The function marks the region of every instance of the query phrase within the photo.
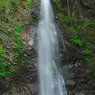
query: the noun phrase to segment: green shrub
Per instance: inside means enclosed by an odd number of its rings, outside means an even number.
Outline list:
[[[88,49],[85,50],[81,52],[86,55],[86,54],[90,54],[91,51]]]
[[[4,57],[3,53],[0,53],[0,76],[1,76],[5,77],[5,73],[6,75],[4,64],[3,66]]]
[[[74,45],[79,44],[77,45],[82,46],[82,44],[81,40],[76,37],[74,37],[69,40],[73,42],[72,43],[76,44]]]

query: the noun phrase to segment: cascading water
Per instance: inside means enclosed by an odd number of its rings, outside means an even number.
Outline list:
[[[58,69],[57,68],[56,63],[59,63],[59,59],[58,46],[58,42],[56,29],[55,27],[53,14],[52,7],[49,0],[41,0],[41,5],[40,20],[38,30],[38,62],[39,74],[40,90],[40,95],[67,95],[66,89],[65,88],[65,84],[63,79],[59,73]]]

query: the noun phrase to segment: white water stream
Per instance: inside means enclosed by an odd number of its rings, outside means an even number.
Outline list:
[[[54,19],[53,14],[52,7],[49,0],[41,0],[41,5],[40,16],[40,20],[38,30],[38,58],[39,78],[40,86],[40,90],[39,94],[42,95],[67,95],[67,92],[65,88],[65,84],[64,80],[61,75],[60,75],[57,67],[56,64],[59,64],[59,57],[58,46],[58,42],[56,28],[54,23]]]

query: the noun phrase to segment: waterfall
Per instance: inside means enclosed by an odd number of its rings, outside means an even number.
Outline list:
[[[38,65],[39,81],[39,86],[40,90],[39,94],[42,95],[67,95],[66,89],[65,88],[65,84],[64,80],[59,72],[57,67],[56,64],[59,64],[59,57],[58,46],[58,42],[56,28],[54,22],[54,18],[51,4],[49,0],[41,0],[40,15],[40,19],[38,29]]]

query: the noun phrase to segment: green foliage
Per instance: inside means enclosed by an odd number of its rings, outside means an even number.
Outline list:
[[[4,59],[3,50],[3,48],[1,44],[0,47],[0,76],[6,77],[5,76],[5,68],[3,64],[2,64]]]
[[[93,60],[92,58],[86,58],[85,60],[90,63],[94,61]]]
[[[84,22],[84,26],[82,27],[85,27],[95,25],[95,19],[93,18],[89,18],[91,19],[86,19]]]
[[[28,6],[23,7],[26,8],[31,9],[31,7],[27,5]]]
[[[13,31],[14,36],[14,40],[16,44],[14,48],[18,54],[15,54],[15,56],[20,55],[21,47],[22,49],[21,42],[19,40],[20,35],[16,32],[19,32],[22,26],[20,26],[16,23],[14,23],[12,27],[14,28]]]
[[[80,60],[78,61],[82,62],[84,61]]]
[[[13,29],[13,32],[12,30],[13,37],[11,37],[12,39],[12,41],[13,39],[16,44],[14,47],[14,51],[17,52],[13,54],[13,55],[15,59],[14,60],[10,62],[11,61],[7,60],[7,56],[4,56],[3,53],[3,46],[4,46],[5,48],[6,46],[6,52],[10,52],[10,48],[7,44],[7,43],[2,44],[4,45],[2,46],[0,43],[0,76],[1,76],[5,77],[5,73],[7,75],[8,74],[12,74],[12,71],[13,73],[16,68],[15,65],[17,65],[19,60],[20,55],[21,57],[21,52],[20,52],[22,47],[21,44],[20,40],[19,39],[20,35],[18,33],[20,30],[22,26],[18,25],[17,23],[13,23],[13,27],[12,25]],[[7,68],[5,67],[10,68],[6,70],[5,68]],[[9,42],[8,40],[7,42]]]
[[[27,66],[29,66],[29,63],[24,64]]]
[[[22,26],[21,26],[17,23],[13,23],[12,28],[13,26],[13,32],[19,32]]]
[[[18,53],[19,55],[22,47],[21,44],[21,43],[18,38],[20,37],[20,35],[16,33],[15,32],[14,39],[15,37],[16,46],[14,48]]]
[[[2,65],[4,58],[4,57],[3,53],[0,53],[0,76],[6,77],[5,76],[5,72],[6,74],[5,69],[5,68],[3,64]]]
[[[52,0],[53,7],[57,8],[58,2],[59,1],[56,1]]]
[[[6,67],[11,65],[11,63],[9,61],[5,60],[4,63],[5,63],[4,66]]]
[[[81,52],[84,54],[90,54],[91,51],[89,49],[87,49]]]
[[[15,0],[12,2],[17,2],[19,0]]]
[[[5,73],[6,74],[4,65],[1,63],[0,64],[0,76],[1,76],[5,77]]]
[[[0,53],[3,53],[3,48],[1,44],[0,45]]]
[[[14,50],[17,50],[15,51],[20,52],[21,48],[22,48],[21,45],[17,44],[14,48]]]
[[[77,45],[82,46],[82,44],[81,40],[76,37],[74,37],[71,39],[69,40],[73,42],[72,43],[76,44],[74,45],[79,44]]]

